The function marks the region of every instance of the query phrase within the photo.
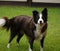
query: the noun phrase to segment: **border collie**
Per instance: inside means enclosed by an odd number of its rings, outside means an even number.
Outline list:
[[[10,29],[11,34],[10,35],[10,39],[7,46],[9,49],[10,45],[10,44],[13,39],[17,34],[18,38],[17,36],[17,42],[19,45],[19,41],[24,34],[26,34],[27,38],[28,36],[29,42],[29,51],[32,51],[33,49],[33,43],[35,39],[39,39],[41,44],[40,51],[43,51],[43,45],[44,47],[43,43],[44,45],[44,39],[46,35],[47,25],[47,8],[44,8],[42,12],[40,14],[39,12],[35,10],[34,12],[33,10],[33,17],[31,17],[24,15],[17,16],[10,19],[9,19],[6,17],[0,19],[0,27],[3,27],[7,29],[8,31]]]

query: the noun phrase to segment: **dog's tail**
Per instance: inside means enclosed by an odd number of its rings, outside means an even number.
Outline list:
[[[9,29],[11,24],[10,23],[10,19],[6,18],[8,17],[2,17],[4,18],[0,18],[0,27],[3,27],[7,29],[8,31]]]

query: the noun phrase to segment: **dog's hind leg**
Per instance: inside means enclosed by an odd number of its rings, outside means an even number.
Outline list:
[[[12,30],[11,31],[10,38],[8,43],[7,48],[10,48],[10,44],[14,37],[16,36],[17,32]]]
[[[19,41],[23,35],[24,34],[19,33],[18,35],[17,42],[17,46],[19,46]]]

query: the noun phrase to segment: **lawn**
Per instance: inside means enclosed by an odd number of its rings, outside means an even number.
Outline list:
[[[60,8],[54,7],[48,7],[48,24],[47,35],[45,39],[44,46],[44,51],[60,51]],[[3,16],[7,16],[9,19],[15,16],[20,15],[25,15],[32,16],[32,11],[34,10],[38,10],[40,13],[42,11],[44,7],[30,7],[16,6],[4,5],[0,5],[0,18],[5,17]],[[10,34],[9,30],[8,32],[4,29],[0,28],[0,51],[28,51],[28,40],[24,34],[24,36],[21,40],[20,42],[20,46],[18,48],[16,45],[16,40],[17,36],[15,37],[11,44],[11,47],[9,49],[6,47],[9,39]],[[34,47],[33,51],[39,51],[39,45],[40,45],[38,41],[35,41],[34,43]]]

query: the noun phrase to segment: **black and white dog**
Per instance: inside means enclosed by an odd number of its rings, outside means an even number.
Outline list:
[[[47,8],[43,8],[45,9],[40,13],[37,11],[33,11],[33,17],[31,17],[24,15],[17,16],[11,19],[9,19],[5,17],[0,19],[0,27],[3,27],[7,29],[8,31],[10,29],[11,34],[10,35],[10,39],[7,46],[9,49],[10,45],[10,44],[13,39],[16,35],[18,36],[17,41],[18,45],[19,43],[19,41],[24,34],[26,34],[27,38],[28,36],[29,42],[29,51],[32,51],[33,49],[33,43],[35,39],[39,39],[41,44],[40,51],[44,51],[43,50],[44,39],[46,35],[47,25]]]

